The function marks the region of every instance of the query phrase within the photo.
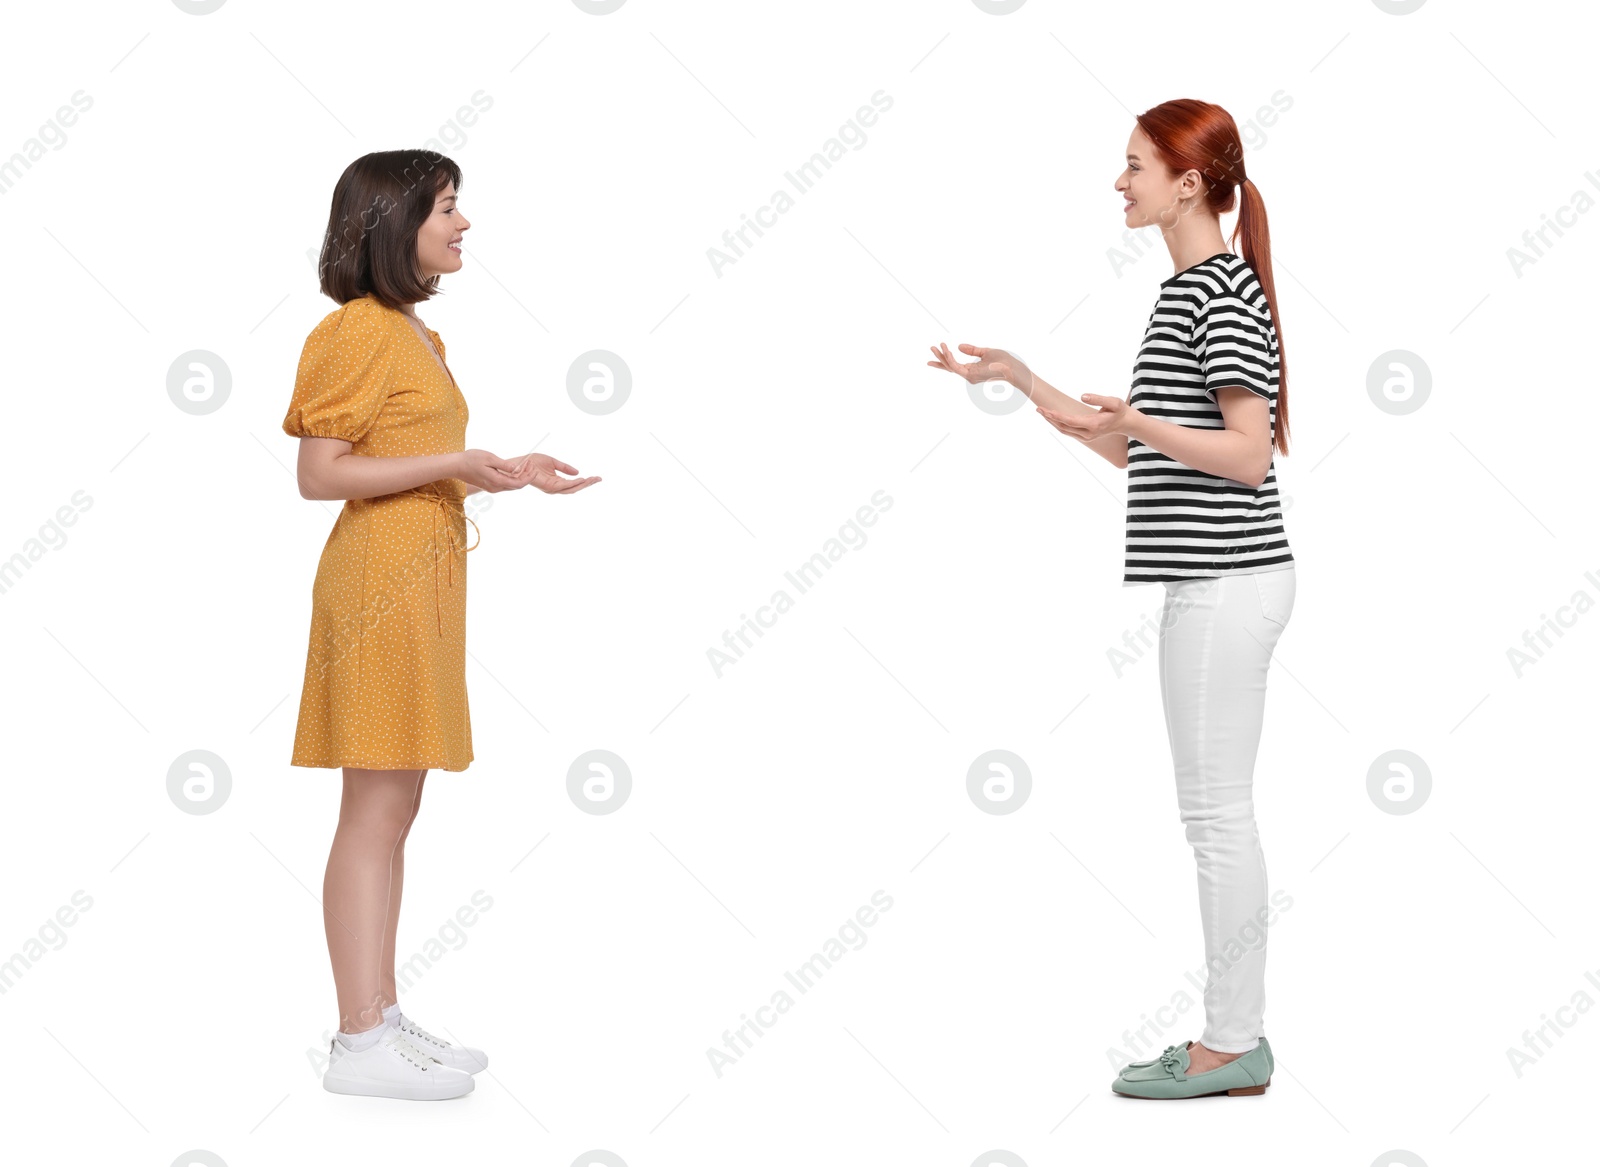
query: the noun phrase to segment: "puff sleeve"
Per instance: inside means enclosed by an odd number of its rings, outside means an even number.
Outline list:
[[[281,427],[290,436],[334,438],[357,443],[368,433],[379,414],[389,393],[391,351],[389,323],[378,304],[364,298],[351,301],[322,319],[306,340],[299,363],[292,400]]]
[[[1215,403],[1218,388],[1228,386],[1241,386],[1271,402],[1274,392],[1276,347],[1270,320],[1260,311],[1238,297],[1216,296],[1208,299],[1197,311],[1193,333],[1193,343],[1201,370],[1205,395]]]

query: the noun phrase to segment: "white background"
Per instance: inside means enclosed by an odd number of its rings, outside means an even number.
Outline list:
[[[0,555],[29,561],[2,594],[10,750],[0,954],[20,952],[79,890],[93,900],[0,995],[8,1145],[53,1158],[167,1164],[198,1147],[237,1165],[370,1159],[568,1163],[602,1147],[630,1165],[897,1162],[964,1167],[997,1148],[1026,1161],[1372,1164],[1403,1148],[1430,1165],[1518,1162],[1580,1122],[1600,1020],[1565,1008],[1600,963],[1593,899],[1595,616],[1584,614],[1519,678],[1506,654],[1579,592],[1600,596],[1589,477],[1596,216],[1583,213],[1519,276],[1507,252],[1600,180],[1580,7],[1431,3],[1404,17],[1352,4],[1070,6],[1037,0],[1002,18],[962,1],[790,5],[633,3],[600,18],[571,5],[233,3],[199,17],[166,3],[27,6],[10,17],[0,158],[22,150],[81,89],[93,105],[6,190],[9,492]],[[511,457],[536,446],[604,480],[576,496],[478,495],[467,640],[475,760],[465,773],[431,772],[408,850],[401,956],[421,950],[480,889],[493,904],[400,999],[422,1025],[490,1053],[471,1097],[431,1106],[326,1094],[312,1062],[337,1019],[317,896],[338,806],[339,772],[289,767],[317,558],[338,506],[299,498],[283,419],[304,337],[329,310],[312,264],[338,173],[363,152],[438,143],[464,168],[465,266],[419,314],[442,335],[471,411],[469,444]],[[1176,96],[1216,101],[1234,113],[1270,217],[1293,446],[1276,460],[1300,587],[1272,672],[1255,799],[1271,883],[1294,900],[1271,934],[1266,1025],[1279,1065],[1267,1096],[1156,1106],[1112,1096],[1113,1054],[1148,1019],[1143,1058],[1201,1031],[1194,863],[1179,823],[1153,653],[1117,677],[1106,652],[1158,611],[1161,587],[1122,588],[1124,475],[1026,411],[992,417],[926,357],[938,341],[1013,347],[1065,392],[1122,394],[1168,255],[1159,237],[1128,238],[1114,187],[1135,113]],[[859,545],[719,679],[706,652],[882,490],[893,500]],[[715,1075],[706,1055],[881,888],[894,906],[738,1063]],[[753,248],[718,277],[706,254],[881,89],[894,105]],[[596,418],[567,399],[567,366],[594,347],[620,354],[634,377],[626,406]],[[583,814],[566,794],[567,766],[591,748],[626,759],[634,789],[614,814]],[[992,748],[1025,758],[1034,788],[1019,811],[986,815],[965,793],[968,765]],[[1386,814],[1367,796],[1368,767],[1393,748],[1426,760],[1433,793],[1414,814]],[[232,376],[223,408],[194,417],[168,399],[168,367],[189,349],[214,352]],[[225,761],[232,794],[213,814],[182,814],[166,793],[169,766],[196,748]],[[1404,417],[1377,409],[1366,388],[1373,360],[1401,348],[1432,372],[1431,397]],[[1558,1015],[1571,1030],[1518,1077],[1506,1053]],[[50,522],[79,490],[93,501],[68,528]],[[456,116],[479,90],[493,102],[467,127]]]

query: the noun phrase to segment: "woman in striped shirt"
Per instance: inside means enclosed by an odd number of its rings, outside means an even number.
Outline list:
[[[1161,1098],[1264,1093],[1274,1061],[1262,1028],[1266,934],[1275,913],[1253,812],[1252,781],[1272,652],[1293,608],[1296,574],[1281,515],[1272,453],[1288,451],[1287,381],[1279,340],[1266,212],[1260,194],[1246,174],[1240,137],[1233,118],[1217,105],[1187,99],[1165,102],[1138,116],[1127,146],[1127,167],[1116,180],[1128,228],[1160,227],[1176,273],[1162,283],[1134,367],[1127,399],[1088,393],[1075,401],[1039,378],[1011,352],[963,344],[975,362],[961,362],[941,343],[929,364],[956,372],[970,383],[1005,380],[1028,396],[1049,423],[1129,473],[1124,586],[1159,582],[1165,590],[1159,636],[1160,681],[1183,824],[1196,859],[1208,977],[1204,994],[1206,1025],[1198,1040],[1170,1045],[1160,1057],[1124,1066],[1112,1087],[1117,1093]],[[1224,246],[1219,216],[1234,209],[1240,199],[1233,240],[1243,239],[1242,255]]]

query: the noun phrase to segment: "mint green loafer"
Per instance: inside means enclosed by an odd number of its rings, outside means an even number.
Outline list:
[[[1128,1064],[1112,1084],[1112,1091],[1125,1096],[1158,1099],[1174,1099],[1217,1095],[1238,1096],[1264,1094],[1269,1085],[1275,1062],[1268,1041],[1263,1037],[1256,1048],[1214,1070],[1194,1075],[1187,1074],[1189,1065],[1188,1042],[1168,1047],[1158,1058]]]

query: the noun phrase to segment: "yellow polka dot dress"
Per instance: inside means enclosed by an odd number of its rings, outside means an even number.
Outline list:
[[[312,591],[310,637],[291,766],[466,770],[473,757],[465,672],[466,551],[465,484],[448,477],[408,491],[345,502],[321,554]],[[305,342],[283,431],[291,435],[349,440],[353,455],[387,457],[462,452],[469,409],[454,380],[404,315],[368,295],[350,301],[322,319]],[[428,329],[442,356],[446,348],[436,333]]]

